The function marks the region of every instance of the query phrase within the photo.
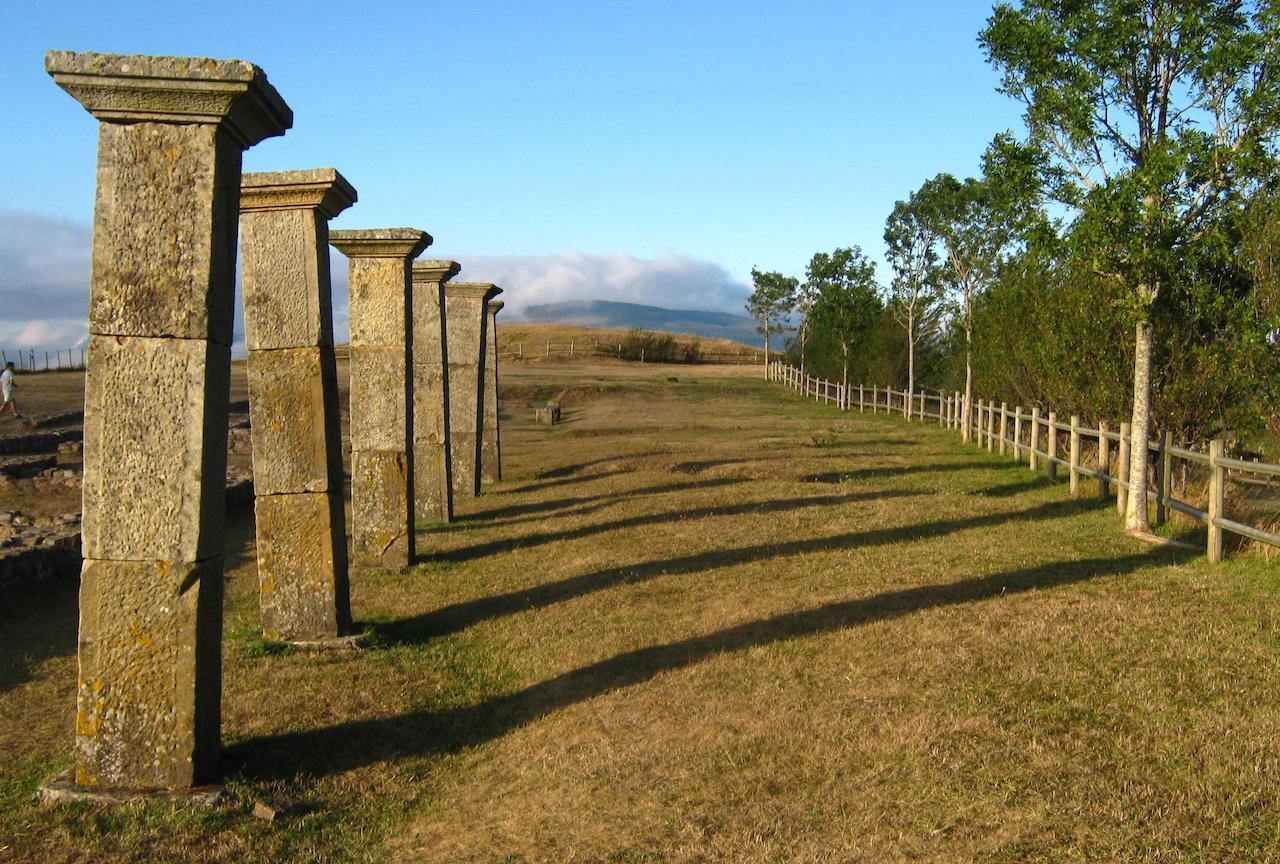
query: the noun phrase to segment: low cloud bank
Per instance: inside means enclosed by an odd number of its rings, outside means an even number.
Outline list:
[[[714,310],[742,314],[749,286],[734,279],[721,265],[684,255],[648,260],[621,253],[593,254],[570,251],[556,254],[521,256],[456,256],[462,267],[459,280],[493,282],[504,288],[505,320],[519,320],[529,305],[577,300],[611,300],[680,309]],[[80,349],[85,345],[91,242],[90,227],[21,210],[0,210],[0,347],[8,351],[34,349],[41,359],[45,350]],[[335,251],[331,253],[336,339],[347,340],[347,260]],[[243,327],[238,324],[232,350],[237,356],[243,356]],[[242,310],[237,284],[237,311]]]

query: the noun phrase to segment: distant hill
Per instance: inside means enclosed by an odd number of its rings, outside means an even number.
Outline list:
[[[595,300],[538,304],[525,307],[524,317],[527,322],[576,324],[588,327],[611,328],[641,328],[647,330],[690,334],[713,338],[727,339],[755,346],[763,346],[763,340],[755,330],[755,321],[745,316],[713,311],[668,309],[640,304]]]

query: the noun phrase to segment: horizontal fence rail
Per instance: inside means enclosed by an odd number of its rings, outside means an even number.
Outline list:
[[[901,414],[906,420],[935,421],[942,427],[958,431],[964,441],[1016,460],[1026,459],[1031,470],[1044,469],[1051,480],[1057,479],[1059,467],[1067,470],[1071,496],[1081,495],[1085,479],[1096,481],[1096,497],[1106,500],[1114,495],[1118,512],[1124,515],[1128,504],[1128,478],[1134,446],[1129,423],[1120,423],[1117,430],[1100,421],[1098,428],[1084,427],[1075,415],[1064,422],[1053,412],[975,398],[966,410],[962,393],[912,392],[874,385],[847,385],[818,378],[781,361],[768,364],[768,380],[782,383],[812,399],[850,411]],[[1266,482],[1280,477],[1280,465],[1227,457],[1222,439],[1212,440],[1204,451],[1175,445],[1169,432],[1146,443],[1146,457],[1152,461],[1155,488],[1147,491],[1147,499],[1155,504],[1155,523],[1164,524],[1173,510],[1207,525],[1207,555],[1214,564],[1222,560],[1224,531],[1280,548],[1280,534],[1226,517],[1228,483]],[[1206,474],[1207,503],[1203,509],[1173,496],[1174,459],[1181,463],[1184,478],[1189,468]],[[1094,454],[1093,466],[1086,464],[1082,453],[1087,446]]]

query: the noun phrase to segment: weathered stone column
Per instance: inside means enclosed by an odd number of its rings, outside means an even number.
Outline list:
[[[229,367],[242,150],[291,127],[292,113],[260,69],[243,61],[49,52],[45,69],[100,122],[85,393],[82,566],[74,783],[82,787],[136,790],[189,787],[216,779],[220,740],[222,587]]]
[[[352,566],[356,568],[406,568],[414,556],[412,338],[411,260],[431,243],[431,236],[414,228],[333,231],[329,242],[349,258],[350,384],[350,428],[352,451]]]
[[[245,175],[241,185],[241,244],[249,400],[253,453],[257,556],[263,636],[293,642],[314,642],[346,636],[351,628],[337,379],[333,341],[328,221],[356,201],[356,190],[333,168]]]
[[[485,341],[486,348],[484,369],[483,424],[481,451],[481,484],[491,484],[501,481],[501,457],[498,391],[498,353],[496,327],[496,314],[505,306],[502,300],[492,300],[487,305]]]
[[[445,286],[449,372],[451,469],[454,497],[474,497],[480,493],[480,452],[483,423],[483,395],[487,321],[486,304],[502,290],[491,283],[471,283],[451,282]]]
[[[449,444],[449,395],[444,284],[460,271],[458,262],[443,260],[416,261],[412,268],[413,292],[413,363],[415,516],[418,522],[449,522],[452,518],[452,477]]]

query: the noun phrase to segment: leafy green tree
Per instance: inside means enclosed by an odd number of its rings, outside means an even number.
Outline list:
[[[940,174],[924,183],[911,198],[911,203],[936,235],[941,246],[941,275],[951,299],[964,354],[964,399],[960,413],[967,421],[973,414],[973,388],[974,300],[994,282],[1002,261],[1022,229],[1029,227],[1040,213],[1018,177],[1008,177],[1014,165],[998,137],[983,160],[994,167],[991,177],[958,179],[949,174]],[[969,421],[960,425],[964,440],[969,440]]]
[[[1001,91],[1022,102],[1028,132],[1027,147],[1041,154],[1035,177],[1042,191],[1076,212],[1076,239],[1086,241],[1093,271],[1118,285],[1134,319],[1132,433],[1136,442],[1148,441],[1151,429],[1153,319],[1184,254],[1218,230],[1224,213],[1239,207],[1258,181],[1275,174],[1274,142],[1280,119],[1280,16],[1270,0],[1248,4],[1235,0],[1026,0],[1020,6],[998,3],[979,38],[990,61],[1002,74]],[[1133,533],[1149,532],[1147,511],[1148,459],[1131,459],[1126,529]]]
[[[819,298],[820,286],[809,277],[803,282],[799,282],[793,295],[792,311],[796,314],[797,326],[799,366],[802,373],[806,371],[809,352],[809,338],[811,334],[811,317],[813,309]]]
[[[746,310],[758,323],[757,331],[765,337],[765,374],[767,378],[768,371],[770,344],[770,334],[785,327],[785,319],[792,306],[798,283],[797,278],[785,276],[775,271],[762,272],[753,267],[751,272],[754,288],[746,303]]]
[[[853,347],[861,346],[865,352],[867,339],[878,323],[883,311],[875,275],[875,264],[855,245],[850,247],[838,248],[829,254],[820,252],[813,256],[807,268],[807,282],[817,288],[817,298],[811,313],[814,326],[830,336],[840,350],[842,380],[847,392]]]
[[[908,201],[897,201],[887,221],[884,236],[888,258],[895,275],[888,289],[888,309],[905,331],[908,360],[906,385],[908,405],[914,392],[916,377],[916,354],[921,342],[936,336],[943,317],[943,291],[936,249],[939,237],[917,195],[913,194]]]

